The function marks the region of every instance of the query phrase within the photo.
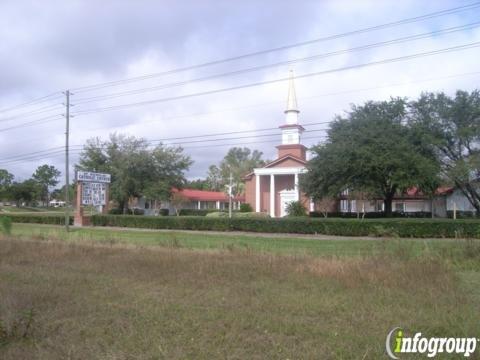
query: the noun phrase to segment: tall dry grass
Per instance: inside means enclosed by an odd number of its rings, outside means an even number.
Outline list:
[[[181,248],[173,239],[170,247],[127,247],[113,243],[67,243],[49,240],[21,241],[3,238],[0,242],[0,319],[2,331],[0,338],[0,357],[7,359],[148,359],[155,358],[176,359],[193,358],[197,359],[332,358],[377,358],[383,355],[384,336],[391,327],[403,325],[434,333],[468,333],[479,328],[475,318],[477,304],[463,294],[454,270],[437,258],[415,256],[399,245],[398,250],[361,258],[315,258],[304,256],[279,256],[253,253],[247,250],[226,249],[221,251],[200,252]]]

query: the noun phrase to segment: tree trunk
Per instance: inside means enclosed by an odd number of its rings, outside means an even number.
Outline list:
[[[394,195],[389,194],[389,195],[385,197],[384,202],[384,212],[386,217],[392,217],[392,204]]]

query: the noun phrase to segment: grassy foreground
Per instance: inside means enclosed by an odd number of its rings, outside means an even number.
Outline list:
[[[479,336],[478,310],[480,306],[480,249],[477,242],[429,241],[415,243],[411,241],[347,240],[284,239],[176,233],[130,232],[101,229],[75,231],[67,237],[56,227],[39,227],[14,224],[14,236],[0,238],[0,359],[371,359],[384,358],[385,336],[390,329],[399,326],[431,336]],[[222,245],[222,240],[233,242],[234,246]],[[301,250],[295,251],[295,240]],[[283,245],[272,245],[276,240]]]

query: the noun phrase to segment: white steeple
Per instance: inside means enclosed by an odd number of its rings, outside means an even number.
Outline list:
[[[296,96],[294,81],[294,74],[293,70],[290,70],[289,81],[288,95],[287,102],[287,106],[285,111],[286,117],[286,125],[294,125],[298,124],[298,113],[299,113]]]
[[[287,104],[286,110],[284,111],[286,115],[286,124],[280,126],[282,133],[282,145],[287,145],[300,144],[301,140],[301,135],[304,129],[298,122],[298,116],[299,112],[297,102],[294,81],[294,74],[293,70],[290,70],[289,81]]]

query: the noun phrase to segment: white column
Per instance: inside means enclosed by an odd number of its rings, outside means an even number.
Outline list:
[[[270,176],[270,215],[272,218],[275,217],[275,177],[272,173]]]
[[[260,202],[260,175],[256,174],[255,177],[256,181],[255,190],[255,196],[256,194],[255,201],[255,210],[256,212],[260,212],[261,211]]]
[[[294,176],[294,187],[295,191],[296,201],[298,201],[300,197],[299,195],[298,178],[298,173],[295,173]]]
[[[198,201],[198,207],[197,205],[199,211],[201,208],[201,203],[202,202]]]
[[[314,202],[312,198],[310,198],[310,205],[309,207],[311,212],[315,211],[315,206]]]
[[[219,210],[220,208],[220,201],[216,201],[216,209]]]

